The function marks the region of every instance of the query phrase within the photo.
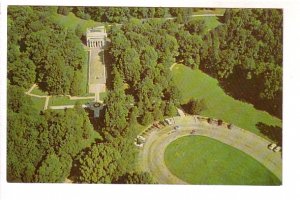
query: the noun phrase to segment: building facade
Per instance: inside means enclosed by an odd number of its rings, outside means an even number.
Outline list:
[[[90,48],[97,48],[104,49],[104,48],[106,44],[107,34],[104,26],[100,26],[96,27],[87,29],[86,38],[86,45]]]

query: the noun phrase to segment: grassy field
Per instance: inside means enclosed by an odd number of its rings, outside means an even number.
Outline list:
[[[39,98],[30,96],[31,100],[32,100],[33,106],[37,111],[38,112],[42,111],[44,109],[45,99],[46,98]]]
[[[188,183],[194,184],[239,185],[279,185],[280,181],[276,176],[265,167],[253,158],[243,152],[232,147],[210,138],[202,136],[186,136],[176,140],[169,145],[166,150],[164,155],[165,163],[172,173]]]
[[[33,94],[44,96],[47,96],[48,94],[48,93],[41,90],[37,87],[36,87],[30,92]]]
[[[71,12],[66,16],[58,14],[57,14],[53,16],[53,20],[57,23],[69,29],[71,29],[75,30],[78,24],[80,24],[83,28],[85,30],[90,27],[98,26],[102,24],[100,22],[96,22],[92,20],[87,20],[81,19],[75,16],[74,13]]]
[[[75,104],[78,100],[81,104],[85,104],[89,102],[91,102],[95,99],[91,99],[75,100],[71,100],[67,97],[63,96],[54,96],[50,98],[49,102],[49,106],[53,106],[70,105],[75,105]]]
[[[191,98],[204,99],[207,109],[202,112],[201,115],[209,117],[213,117],[228,122],[245,129],[258,134],[262,136],[256,126],[256,124],[260,122],[269,125],[277,126],[281,127],[282,123],[280,119],[272,116],[266,112],[255,109],[252,104],[245,103],[234,99],[226,94],[219,86],[217,80],[198,70],[193,70],[181,64],[178,64],[173,67],[172,72],[175,82],[182,93],[183,97],[182,104],[187,103]]]

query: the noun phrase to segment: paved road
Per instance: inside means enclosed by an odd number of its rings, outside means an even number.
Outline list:
[[[163,184],[188,184],[181,180],[171,173],[166,166],[164,160],[164,153],[168,144],[180,137],[190,135],[190,130],[197,130],[196,134],[206,136],[215,139],[232,146],[246,153],[254,158],[266,167],[272,172],[282,181],[282,164],[281,153],[275,153],[267,148],[270,142],[261,137],[237,127],[233,127],[230,131],[226,126],[220,126],[208,124],[206,121],[200,121],[192,116],[182,117],[175,117],[176,124],[181,127],[180,131],[174,131],[173,127],[169,126],[159,130],[155,129],[146,136],[146,142],[139,156],[139,159],[141,170],[149,171],[157,182]]]

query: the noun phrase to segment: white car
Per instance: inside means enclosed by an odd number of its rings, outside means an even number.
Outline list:
[[[279,152],[282,148],[280,146],[276,146],[273,150],[275,152]]]
[[[274,150],[277,145],[274,143],[270,143],[272,144],[268,145],[268,147],[270,150]]]
[[[172,125],[173,124],[173,120],[171,118],[167,118],[166,120],[165,118],[165,121],[168,125]]]

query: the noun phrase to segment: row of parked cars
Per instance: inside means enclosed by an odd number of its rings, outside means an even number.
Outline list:
[[[206,118],[199,118],[202,119],[208,120],[206,121],[210,124],[217,124],[219,126],[226,125],[228,129],[232,129],[233,128],[233,124],[224,122],[224,121],[220,119]]]
[[[149,132],[150,133],[154,128],[160,129],[168,125],[172,125],[176,123],[175,122],[173,118],[168,118],[164,120],[163,121],[155,122],[149,127],[148,126],[148,130],[147,128],[142,135],[138,135],[137,138],[135,138],[134,144],[138,147],[143,147],[144,144],[146,140],[144,136],[147,136]],[[174,129],[176,130],[178,129],[178,125],[177,127],[176,125]]]

